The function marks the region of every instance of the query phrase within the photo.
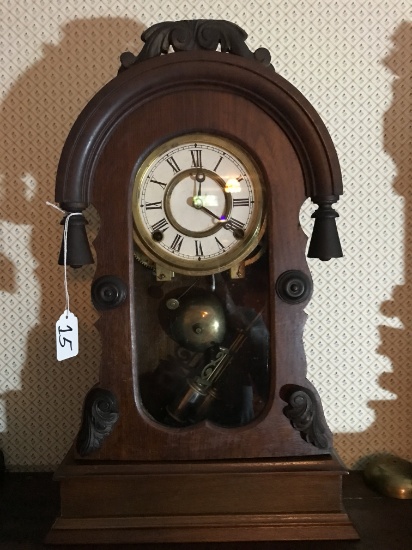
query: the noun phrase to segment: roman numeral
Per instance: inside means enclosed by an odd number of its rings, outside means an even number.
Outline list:
[[[192,167],[199,168],[203,167],[202,166],[202,150],[191,150],[192,163]]]
[[[183,240],[183,236],[177,233],[171,245],[171,249],[175,250],[175,251],[179,252],[181,248]]]
[[[216,172],[223,158],[223,156],[220,156],[220,157],[216,165],[213,170],[215,172]]]
[[[161,209],[162,207],[162,201],[158,201],[156,202],[148,202],[144,205],[147,211],[148,210],[157,209]]]
[[[201,241],[195,240],[196,256],[203,256],[203,251]]]
[[[162,187],[162,189],[165,189],[167,184],[159,181],[155,179],[151,179],[150,181]]]
[[[249,206],[250,202],[250,199],[248,198],[233,198],[233,205],[234,207],[239,206]]]
[[[172,156],[166,159],[167,163],[171,166],[172,169],[174,174],[178,173],[180,170],[180,169],[174,158]]]
[[[152,230],[155,231],[164,231],[169,227],[168,224],[167,220],[164,218],[163,218],[157,222],[152,226]]]
[[[231,231],[239,230],[239,229],[243,230],[244,226],[244,224],[236,219],[234,218],[232,218],[226,221],[223,225],[224,228]]]
[[[240,182],[245,178],[241,175],[240,175],[235,179],[239,182]]]
[[[223,244],[219,241],[217,237],[215,237],[215,240],[217,244],[219,249],[221,250],[225,250],[225,248]]]

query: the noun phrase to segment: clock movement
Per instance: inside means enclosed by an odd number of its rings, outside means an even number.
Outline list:
[[[90,296],[99,314],[98,326],[102,348],[99,382],[85,396],[82,420],[76,441],[56,474],[61,490],[61,513],[47,538],[52,543],[88,543],[175,542],[357,538],[342,505],[342,477],[346,472],[336,457],[317,391],[306,378],[306,362],[302,340],[306,306],[311,297],[312,282],[305,258],[306,238],[299,224],[299,211],[307,196],[318,206],[308,255],[325,261],[342,255],[336,228],[334,205],[342,191],[339,164],[329,133],[310,103],[273,69],[267,49],[248,50],[245,31],[226,21],[193,20],[157,24],[143,32],[144,47],[138,55],[122,53],[119,74],[96,94],[76,120],[64,146],[57,173],[56,199],[68,215],[67,261],[71,267],[93,262],[87,240],[83,211],[92,203],[100,218],[100,229],[95,241],[96,269]]]

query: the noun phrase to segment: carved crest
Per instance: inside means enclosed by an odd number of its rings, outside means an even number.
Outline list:
[[[265,66],[270,66],[271,55],[266,48],[260,48],[253,52],[246,46],[247,33],[236,24],[222,20],[183,20],[174,22],[164,22],[153,25],[144,32],[141,37],[145,44],[140,53],[136,56],[129,52],[123,53],[120,58],[121,62],[120,72],[140,61],[168,53],[171,49],[177,52],[199,50],[215,51],[220,49],[221,53],[230,53],[260,62]]]

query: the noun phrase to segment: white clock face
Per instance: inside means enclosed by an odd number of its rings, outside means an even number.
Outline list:
[[[149,258],[173,271],[201,275],[221,271],[238,263],[248,255],[257,244],[263,224],[263,203],[261,178],[254,162],[239,146],[223,138],[201,134],[190,134],[166,142],[151,153],[138,169],[133,190],[133,210],[135,238],[137,244]]]

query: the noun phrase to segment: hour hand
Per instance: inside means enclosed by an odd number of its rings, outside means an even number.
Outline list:
[[[220,221],[222,221],[220,217],[216,214],[204,206],[202,198],[198,195],[194,197],[193,196],[192,205],[193,207],[204,212],[208,214],[214,218]]]

